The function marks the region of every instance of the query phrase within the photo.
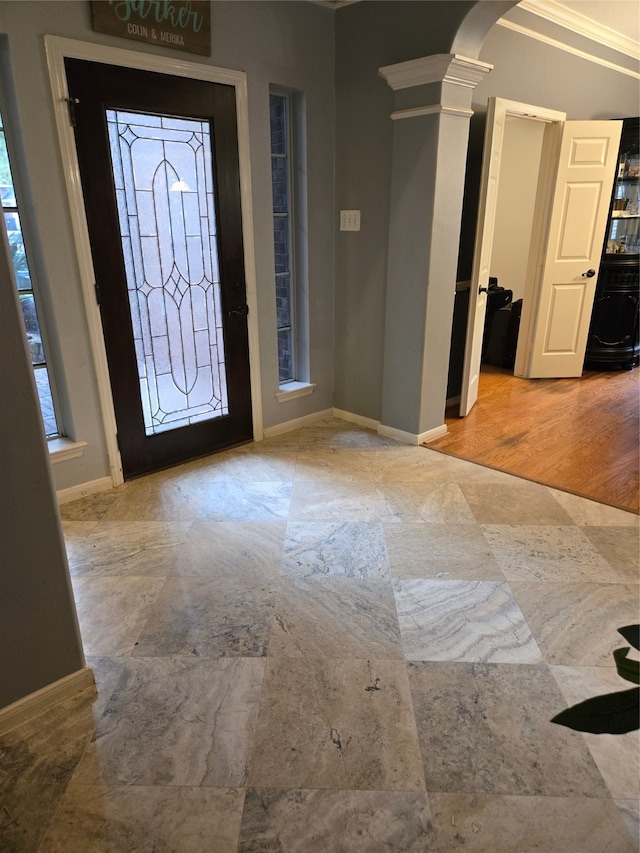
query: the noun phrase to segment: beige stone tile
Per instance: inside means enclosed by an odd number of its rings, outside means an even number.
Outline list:
[[[109,577],[73,576],[72,582],[85,654],[96,656],[127,656],[131,654],[152,606],[163,587],[164,579],[151,577]]]
[[[401,661],[330,660],[283,658],[269,658],[267,662],[254,747],[247,784],[252,787],[361,789],[423,791],[424,782],[405,667]]]
[[[628,583],[638,584],[640,580],[640,531],[637,526],[601,526],[587,525],[583,527],[584,533],[622,580]]]
[[[637,799],[616,799],[615,802],[619,809],[626,826],[635,844],[640,848],[640,801]]]
[[[246,795],[238,853],[254,853],[258,851],[276,850],[291,853],[313,853],[323,851],[334,853],[428,853],[435,850],[426,794],[422,793],[395,791],[356,791],[249,789]]]
[[[381,580],[366,580],[332,576],[328,577],[295,578],[283,584],[276,600],[267,654],[274,657],[403,659],[401,638],[393,592],[389,581]]]
[[[195,575],[211,578],[226,578],[229,582],[251,580],[258,582],[278,579],[280,571],[286,527],[286,521],[266,522],[241,521],[219,522],[198,521],[193,523],[176,560],[176,571],[178,575]]]
[[[196,518],[200,521],[273,521],[286,520],[289,512],[292,486],[291,482],[257,482],[215,481],[208,484],[205,495],[201,498]]]
[[[536,525],[572,525],[574,521],[557,500],[547,487],[514,478],[511,483],[461,483],[460,487],[471,508],[476,521],[483,524],[500,525],[514,525],[519,524]]]
[[[96,739],[87,749],[78,768],[75,782],[82,785],[107,785],[219,787],[245,786],[248,754],[253,735],[265,663],[261,660],[232,658],[212,660],[184,656],[179,658],[132,659],[127,662],[119,682],[97,726]]]
[[[244,796],[242,789],[225,788],[122,786],[118,787],[71,785],[40,848],[40,853],[119,853],[126,851],[144,853],[165,850],[175,853],[201,853],[206,850],[213,850],[217,853],[236,853]]]
[[[429,795],[438,853],[502,853],[560,853],[634,853],[636,849],[613,802],[607,799],[516,796],[491,796],[476,794],[451,794],[435,793]]]
[[[474,524],[404,522],[400,523],[387,523],[384,527],[391,574],[398,578],[435,578],[465,580],[503,580],[504,576],[479,526]]]
[[[86,536],[67,540],[70,570],[75,575],[112,576],[120,575],[141,576],[166,576],[174,570],[181,545],[186,541],[192,522],[142,521],[112,521],[102,520]]]
[[[336,447],[323,447],[312,447],[299,454],[294,478],[296,482],[312,482],[320,481],[373,482],[375,478],[375,463],[376,459],[386,454],[367,450]]]
[[[624,584],[572,583],[545,583],[511,580],[510,586],[548,664],[610,666],[613,662],[612,651],[627,642],[617,633],[617,628],[633,623],[637,620],[638,610],[637,602]]]
[[[566,511],[577,525],[614,526],[626,526],[637,527],[640,522],[639,516],[634,513],[606,505],[566,492],[553,489],[548,489],[554,498]]]
[[[71,501],[61,504],[59,508],[62,521],[99,521],[111,509],[118,500],[120,495],[120,491],[116,489],[109,489],[109,490],[93,494]]]
[[[296,468],[297,450],[266,451],[259,448],[254,444],[248,449],[239,449],[226,452],[215,467],[210,471],[209,478],[211,482],[229,481],[239,483],[262,482],[292,482]]]
[[[436,483],[432,484],[416,483],[379,483],[377,486],[383,520],[387,522],[409,522],[474,523],[474,517],[457,483]]]
[[[127,482],[115,489],[117,499],[103,515],[103,519],[113,521],[191,521],[195,519],[207,493],[209,482],[205,474],[198,470],[186,472],[181,469],[172,469],[167,472],[161,472]]]
[[[375,486],[372,482],[365,483],[330,480],[321,480],[311,484],[300,480],[294,483],[289,514],[289,521],[381,521],[381,511]]]

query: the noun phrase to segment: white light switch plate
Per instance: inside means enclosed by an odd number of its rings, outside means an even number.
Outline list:
[[[340,210],[340,231],[360,231],[360,210]]]

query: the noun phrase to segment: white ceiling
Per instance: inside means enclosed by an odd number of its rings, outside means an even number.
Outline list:
[[[589,19],[604,27],[627,36],[635,41],[640,43],[640,0],[543,0],[543,4],[549,6],[561,6],[572,12]],[[322,5],[334,8],[340,8],[360,0],[312,0]]]
[[[627,36],[635,41],[640,43],[640,0],[557,0],[557,5],[562,6],[571,11],[594,21],[600,25]]]

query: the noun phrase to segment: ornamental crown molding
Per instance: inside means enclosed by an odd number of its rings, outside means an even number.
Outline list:
[[[454,54],[438,54],[379,68],[379,73],[394,91],[437,82],[445,82],[473,89],[480,83],[486,73],[493,69],[493,65],[473,59]]]

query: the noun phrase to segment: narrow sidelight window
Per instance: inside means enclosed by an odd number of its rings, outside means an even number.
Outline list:
[[[279,375],[280,384],[295,380],[296,337],[295,320],[295,282],[293,256],[292,209],[291,188],[292,181],[290,99],[289,94],[272,94],[270,99],[271,153],[276,299]]]
[[[59,431],[55,410],[43,336],[38,315],[37,300],[33,287],[31,271],[22,229],[14,181],[7,148],[4,123],[0,114],[0,194],[4,219],[19,296],[37,388],[46,436],[50,438],[57,436]]]

